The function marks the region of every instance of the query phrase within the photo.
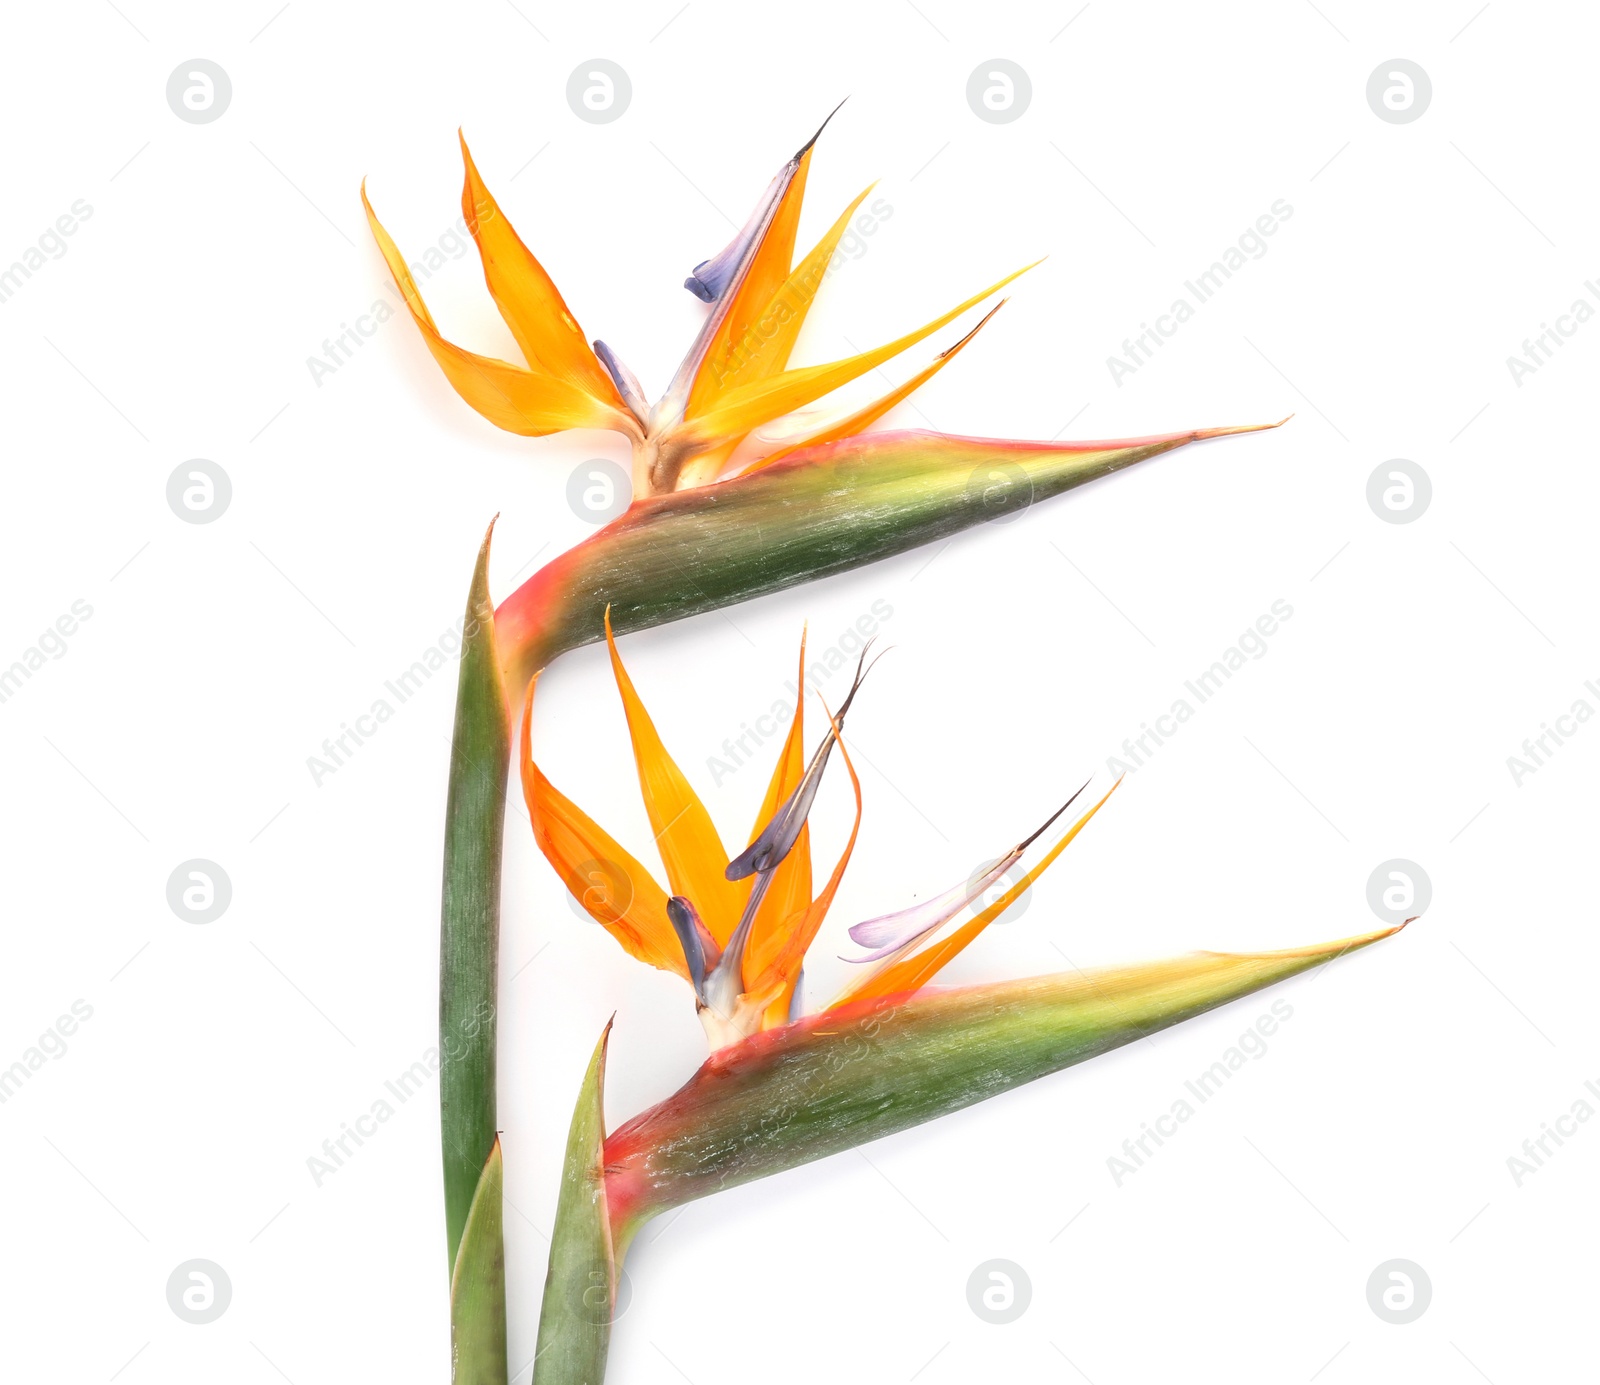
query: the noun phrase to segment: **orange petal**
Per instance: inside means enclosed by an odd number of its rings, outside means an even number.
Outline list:
[[[543,373],[571,384],[620,411],[624,404],[613,381],[589,345],[582,330],[547,272],[524,244],[483,183],[465,141],[459,136],[465,172],[462,199],[464,218],[477,243],[488,289],[530,366]]]
[[[733,360],[742,360],[741,344],[757,332],[759,320],[789,277],[790,262],[794,261],[796,231],[800,225],[800,205],[805,199],[806,174],[811,172],[811,149],[800,155],[800,164],[779,202],[748,272],[739,287],[695,377],[685,414],[703,413],[728,385],[728,367]]]
[[[871,425],[914,392],[953,359],[976,335],[1008,300],[1001,300],[970,332],[941,354],[929,365],[902,384],[876,400],[830,426],[801,439],[783,446],[771,454],[755,461],[737,474],[747,475],[799,450],[828,443],[863,432]]]
[[[574,897],[635,958],[688,979],[688,967],[666,910],[667,895],[649,873],[621,846],[549,782],[532,759],[530,747],[531,714],[536,678],[529,687],[523,715],[521,772],[525,798],[538,845]]]
[[[755,427],[814,401],[865,373],[920,341],[1033,267],[1029,265],[1001,279],[918,329],[872,350],[835,362],[795,369],[734,387],[721,396],[711,410],[688,425],[689,432],[706,442],[750,432]]]
[[[746,318],[739,334],[730,334],[715,357],[708,357],[690,399],[689,417],[706,412],[724,390],[769,376],[785,367],[830,264],[854,214],[877,184],[869,184],[782,283],[754,316]],[[790,252],[795,242],[790,234]]]
[[[362,198],[371,229],[413,319],[449,382],[467,403],[497,427],[526,436],[538,436],[573,428],[604,428],[629,433],[632,424],[621,411],[562,379],[466,351],[441,336],[400,252],[374,214],[363,185]]]
[[[612,636],[608,609],[605,622],[606,636],[614,675],[627,718],[643,799],[673,894],[688,897],[719,944],[726,944],[740,920],[751,882],[729,882],[723,874],[730,859],[710,815],[663,744],[622,663]]]
[[[751,263],[698,370],[688,400],[687,415],[704,411],[724,389],[730,356],[755,329],[758,320],[790,274],[796,234],[812,154],[809,146],[802,154]]]
[[[1101,800],[1055,843],[1041,861],[994,903],[945,939],[872,974],[852,989],[848,989],[826,1008],[832,1009],[843,1003],[914,991],[923,986],[1012,904],[1054,861],[1105,803],[1120,783],[1120,778]]]
[[[850,860],[857,840],[862,814],[861,785],[841,736],[838,746],[850,777],[855,799],[855,817],[848,840],[824,889],[810,905],[768,935],[760,952],[755,951],[754,938],[745,958],[746,991],[754,996],[780,986],[784,1012],[802,967],[805,955],[826,917]],[[769,1027],[774,1023],[773,1014],[780,1006],[775,1000],[765,1019]],[[828,713],[835,735],[839,735],[838,722]]]
[[[791,851],[777,867],[753,923],[747,957],[765,958],[775,953],[789,922],[811,905],[813,881],[809,826],[803,826]],[[775,815],[780,805],[798,789],[807,766],[804,748],[805,638],[801,640],[796,687],[796,704],[788,736],[781,751],[762,804],[749,837],[754,840]],[[776,1002],[786,1015],[790,985]]]

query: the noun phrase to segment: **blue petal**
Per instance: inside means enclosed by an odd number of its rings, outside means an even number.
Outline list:
[[[651,427],[658,431],[682,419],[694,380],[731,304],[733,293],[746,276],[760,244],[767,233],[781,199],[799,168],[800,160],[815,143],[828,121],[779,171],[766,190],[746,224],[723,251],[696,266],[684,286],[698,297],[714,306],[651,416]]]
[[[746,254],[765,231],[767,222],[798,167],[799,161],[814,144],[832,117],[832,112],[816,133],[777,175],[763,195],[750,219],[728,245],[716,255],[697,264],[683,286],[708,305],[719,300],[732,281]]]
[[[639,381],[630,369],[621,361],[607,344],[597,339],[593,344],[596,354],[612,378],[624,402],[640,423],[644,426],[649,410],[649,405]]]
[[[674,896],[667,901],[668,917],[682,946],[696,997],[704,1005],[708,960],[714,965],[718,961],[715,944],[691,902],[686,897]]]
[[[746,849],[726,866],[725,875],[729,881],[736,881],[758,872],[768,872],[776,868],[793,848],[804,825],[819,788],[835,738],[834,730],[831,726],[816,751],[799,786],[779,807],[773,817]],[[865,662],[871,646],[871,640],[862,651],[854,681],[834,719],[841,731],[847,713],[870,665]]]
[[[989,889],[1021,858],[1027,847],[1054,823],[1087,786],[1087,782],[1038,829],[983,872],[916,906],[854,925],[847,931],[853,941],[872,950],[867,955],[841,959],[860,964],[879,961],[922,941]]]

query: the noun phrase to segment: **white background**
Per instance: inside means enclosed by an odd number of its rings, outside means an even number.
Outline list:
[[[948,979],[971,982],[1205,947],[1282,947],[1369,930],[1368,874],[1394,856],[1426,868],[1433,904],[1403,936],[1277,992],[1294,1007],[1267,1050],[1121,1187],[1106,1162],[1269,1006],[1266,994],[918,1131],[694,1206],[642,1236],[613,1350],[612,1381],[1382,1381],[1570,1378],[1591,1355],[1596,1128],[1587,1124],[1519,1188],[1506,1163],[1595,1080],[1592,722],[1518,787],[1505,761],[1600,676],[1592,615],[1594,325],[1518,386],[1505,364],[1595,277],[1593,14],[1578,5],[1309,3],[984,5],[905,3],[533,5],[81,4],[9,12],[0,264],[16,259],[78,198],[93,215],[0,309],[6,452],[0,664],[17,658],[78,599],[94,614],[0,711],[8,890],[0,1064],[16,1060],[78,998],[94,1015],[0,1110],[7,1378],[102,1382],[446,1380],[449,1358],[435,1096],[430,1087],[317,1187],[306,1162],[435,1042],[438,870],[454,674],[436,678],[319,788],[305,761],[458,620],[476,545],[497,511],[496,595],[589,531],[564,500],[575,465],[625,452],[609,434],[528,441],[497,432],[454,397],[402,314],[318,385],[306,359],[393,288],[363,225],[359,180],[412,258],[449,236],[459,209],[458,124],[503,206],[579,315],[659,393],[704,309],[678,287],[840,97],[851,97],[814,156],[803,245],[871,178],[893,213],[828,282],[798,357],[822,361],[899,333],[1042,252],[1003,314],[895,423],[1010,437],[1104,437],[1296,416],[1282,431],[1189,448],[930,551],[623,642],[638,687],[732,844],[749,828],[767,767],[713,783],[706,759],[781,692],[803,621],[822,650],[881,598],[893,647],[851,719],[867,801],[860,847],[811,972],[825,993],[847,924],[945,887],[1006,847],[1170,701],[1279,598],[1295,610],[1270,645],[1147,762],[1014,917],[963,957]],[[685,991],[576,918],[515,802],[509,815],[501,1036],[513,1368],[526,1380],[561,1143],[583,1059],[615,1009],[608,1113],[615,1124],[680,1084],[704,1051]],[[593,648],[561,660],[543,681],[536,744],[548,773],[641,855],[649,838],[605,661]],[[1105,362],[1279,198],[1294,216],[1152,361],[1117,385]],[[424,285],[445,333],[492,355],[515,352],[468,254]],[[600,55],[631,74],[632,107],[611,125],[584,124],[565,103],[568,73]],[[199,456],[227,470],[234,499],[215,524],[181,524],[164,499],[172,469]],[[168,74],[198,55],[228,71],[233,103],[214,124],[184,124],[165,103]],[[164,1295],[172,1268],[199,1256],[226,1268],[233,1304],[208,1327],[180,1321]],[[1429,72],[1433,104],[1414,124],[1386,124],[1366,104],[1368,74],[1398,55]],[[967,1308],[968,1274],[993,1257],[1024,1267],[1034,1299],[1017,1323],[994,1327]],[[1012,124],[979,121],[964,98],[969,73],[1000,56],[1031,74],[1032,105]],[[1384,524],[1366,504],[1367,476],[1392,457],[1426,469],[1434,500],[1416,523]],[[226,868],[232,906],[203,927],[174,917],[165,881],[193,856]],[[1402,1327],[1367,1306],[1368,1274],[1395,1256],[1426,1269],[1433,1305]],[[842,777],[818,809],[819,862],[830,863],[849,820]]]

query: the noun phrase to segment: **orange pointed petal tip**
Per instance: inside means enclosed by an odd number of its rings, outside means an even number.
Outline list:
[[[805,957],[826,918],[855,850],[862,818],[863,801],[860,781],[842,736],[842,711],[837,715],[823,706],[831,726],[831,743],[837,743],[851,783],[854,800],[854,818],[849,836],[822,891],[803,912],[786,920],[782,929],[759,940],[762,946],[749,949],[743,968],[749,991],[770,1003],[773,995],[781,996],[786,1000],[793,995]],[[782,1018],[769,1013],[766,1017],[767,1028],[787,1018],[787,1004]]]
[[[463,349],[443,337],[419,291],[409,265],[375,214],[363,182],[361,196],[370,228],[407,307],[428,348],[453,388],[468,404],[497,427],[526,436],[539,436],[575,428],[599,428],[627,432],[631,429],[619,409],[569,381],[531,367],[525,368]]]
[[[724,873],[729,858],[711,816],[666,747],[623,664],[612,634],[608,607],[604,623],[610,661],[628,725],[642,796],[672,893],[690,899],[718,944],[726,944],[738,923],[750,885],[727,880]]]
[[[711,443],[727,436],[742,436],[763,424],[813,402],[913,346],[1042,262],[1037,260],[1000,279],[920,327],[874,349],[830,363],[792,369],[733,387],[720,395],[708,411],[684,424],[687,433],[702,443]]]
[[[465,173],[462,194],[463,217],[478,247],[488,289],[531,368],[567,382],[613,410],[624,407],[616,385],[587,342],[583,332],[551,277],[522,241],[483,182],[462,132],[457,131]]]
[[[522,717],[521,778],[535,840],[575,900],[636,959],[689,979],[688,964],[667,910],[667,895],[643,866],[574,803],[553,786],[534,762],[531,751],[531,715],[537,678],[529,684]]]
[[[917,990],[924,986],[995,920],[1003,914],[1053,863],[1105,804],[1124,780],[1120,776],[1101,799],[1083,815],[1050,849],[1043,858],[997,900],[948,937],[903,957],[893,957],[862,979],[849,986],[828,1008],[836,1008],[842,1004]]]
[[[803,449],[822,445],[862,433],[917,390],[955,358],[1010,299],[1002,299],[969,331],[955,343],[938,354],[933,361],[902,384],[831,425],[786,445],[746,466],[739,474],[750,474]]]
[[[802,826],[794,845],[774,871],[754,918],[746,954],[757,971],[786,935],[790,920],[798,916],[813,903],[813,874],[809,826]],[[786,740],[779,752],[763,801],[748,839],[755,840],[780,807],[799,789],[805,773],[804,724],[806,630],[802,631],[794,691],[795,706]],[[787,1021],[791,994],[781,993],[766,1020],[766,1027]]]
[[[840,738],[842,725],[867,675],[878,660],[866,662],[873,641],[869,640],[862,649],[852,684],[836,715],[829,713],[831,732],[824,736],[808,765],[802,781],[742,853],[728,863],[725,874],[729,880],[740,880],[755,874],[772,871],[787,856],[804,825],[819,787],[834,743],[842,744]]]
[[[668,433],[691,411],[702,410],[724,387],[730,352],[737,350],[789,275],[801,203],[808,175],[810,155],[816,135],[777,172],[745,225],[722,252],[697,266],[684,285],[713,308],[651,416]]]

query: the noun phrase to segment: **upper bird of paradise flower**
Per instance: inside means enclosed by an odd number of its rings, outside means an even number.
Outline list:
[[[633,957],[686,978],[693,988],[697,1010],[714,1051],[799,1018],[801,973],[806,955],[826,919],[854,850],[863,809],[860,784],[843,739],[842,727],[870,667],[864,650],[851,687],[809,758],[804,755],[805,650],[802,638],[796,706],[747,847],[731,858],[710,815],[663,742],[620,657],[608,624],[606,635],[615,681],[623,703],[643,798],[671,893],[643,865],[550,782],[533,759],[530,742],[534,687],[524,703],[522,769],[524,791],[537,843],[577,900]],[[849,937],[864,948],[861,974],[823,1009],[920,989],[1027,890],[1094,816],[1111,792],[1087,811],[1020,880],[953,932],[946,927],[1002,880],[1081,792],[1081,788],[1037,830],[977,874],[910,908],[856,924]],[[836,864],[820,889],[814,882],[807,820],[834,747],[838,747],[855,794],[855,822]]]
[[[562,294],[494,201],[462,138],[464,216],[477,244],[488,288],[526,361],[522,366],[469,351],[441,335],[402,254],[361,193],[373,234],[423,339],[457,393],[490,422],[514,433],[535,437],[578,427],[616,430],[632,443],[633,504],[622,516],[533,575],[498,608],[497,620],[513,698],[559,652],[598,638],[601,612],[609,605],[619,632],[645,628],[899,553],[1195,440],[1278,426],[1273,424],[1197,429],[1129,438],[1063,443],[955,436],[920,430],[870,432],[871,427],[952,361],[1001,306],[910,377],[866,405],[828,410],[827,397],[947,326],[1033,266],[1010,273],[917,328],[868,351],[822,364],[793,366],[790,357],[842,237],[872,186],[855,198],[808,253],[795,259],[796,235],[815,137],[778,171],[745,226],[720,253],[696,266],[685,284],[710,310],[665,393],[650,406],[636,377],[603,340],[590,345]]]
[[[483,183],[463,136],[463,214],[480,251],[487,286],[527,362],[520,366],[465,350],[441,336],[402,255],[362,194],[371,228],[427,346],[460,396],[489,421],[513,433],[535,437],[578,427],[619,432],[632,442],[634,494],[643,496],[695,487],[725,478],[732,456],[748,436],[814,403],[927,338],[1031,268],[1016,270],[914,330],[869,351],[821,365],[789,368],[790,355],[841,239],[871,186],[855,198],[806,256],[794,263],[795,240],[815,136],[778,171],[744,227],[720,253],[696,266],[684,286],[712,308],[662,397],[651,406],[637,378],[604,341],[589,342],[552,279],[518,236]],[[809,447],[861,433],[946,365],[994,313],[906,382],[866,405],[825,420],[792,419],[792,441],[757,440],[757,453],[736,466],[742,475]]]

